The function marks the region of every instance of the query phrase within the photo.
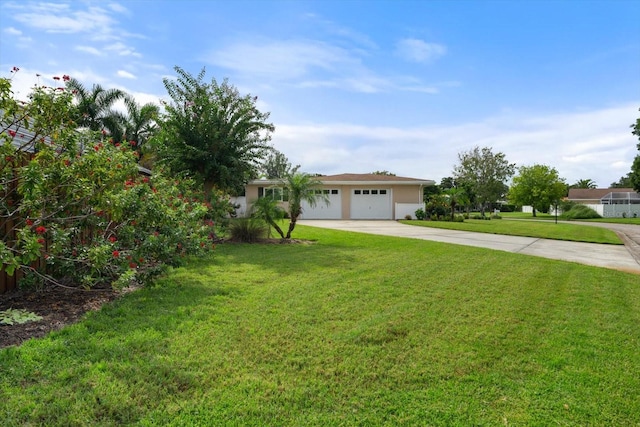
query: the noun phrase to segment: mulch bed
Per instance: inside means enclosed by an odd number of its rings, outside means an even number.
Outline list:
[[[0,311],[11,308],[16,309],[23,309],[41,316],[42,320],[22,324],[8,325],[0,324],[0,348],[19,344],[31,338],[46,336],[50,331],[56,330],[78,321],[86,312],[99,309],[105,303],[111,301],[122,294],[111,289],[94,289],[90,290],[65,288],[57,286],[52,286],[40,291],[15,291],[0,295]]]

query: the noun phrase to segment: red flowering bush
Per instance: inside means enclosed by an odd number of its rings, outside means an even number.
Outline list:
[[[129,144],[115,145],[103,143],[100,132],[79,131],[71,119],[72,94],[51,88],[36,88],[27,104],[12,99],[10,79],[0,79],[0,181],[4,190],[0,193],[0,269],[11,275],[19,271],[29,280],[59,281],[89,287],[106,283],[121,287],[133,281],[144,281],[161,271],[165,265],[176,265],[185,255],[205,253],[213,249],[214,232],[213,211],[189,179],[168,179],[159,172],[150,177],[140,175],[136,155]],[[217,200],[216,206],[225,204]]]

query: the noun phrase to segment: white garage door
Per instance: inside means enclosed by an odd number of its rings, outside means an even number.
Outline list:
[[[392,219],[391,189],[353,189],[351,196],[351,219]]]
[[[302,210],[301,219],[341,219],[342,211],[340,189],[325,189],[315,191],[322,191],[329,198],[329,202],[328,206],[324,201],[319,200],[314,207],[310,207],[308,203],[303,201],[302,204]]]

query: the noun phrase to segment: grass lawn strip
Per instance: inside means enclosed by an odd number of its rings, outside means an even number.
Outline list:
[[[547,221],[518,221],[496,220],[477,220],[467,219],[463,222],[401,220],[400,222],[405,224],[435,228],[437,228],[495,234],[508,235],[580,242],[608,244],[624,244],[613,231],[603,228],[583,225],[562,223],[557,224]]]
[[[297,238],[318,239],[313,245],[220,245],[214,258],[194,261],[150,287],[128,295],[76,325],[19,347],[0,350],[0,417],[5,425],[306,425],[313,426],[336,425],[634,425],[640,423],[640,354],[637,350],[640,339],[640,289],[635,275],[577,264],[482,249],[299,226]]]

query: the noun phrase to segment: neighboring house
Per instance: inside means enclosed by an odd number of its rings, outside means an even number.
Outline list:
[[[340,174],[317,177],[323,183],[315,191],[321,191],[329,197],[329,205],[322,202],[313,207],[303,204],[303,212],[300,219],[400,219],[408,215],[415,216],[415,209],[424,208],[423,195],[423,187],[436,184],[433,180],[428,180],[394,176],[367,174]],[[239,215],[245,217],[248,213],[248,208],[258,197],[272,197],[282,202],[285,209],[288,202],[288,198],[280,180],[270,180],[262,179],[250,181],[245,187],[245,198],[236,201],[240,204]]]
[[[617,217],[628,216],[626,217],[640,216],[640,194],[631,188],[586,189],[574,188],[569,190],[567,200],[573,202],[587,205],[604,217]]]

